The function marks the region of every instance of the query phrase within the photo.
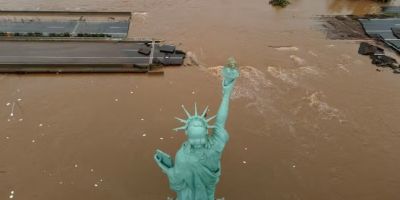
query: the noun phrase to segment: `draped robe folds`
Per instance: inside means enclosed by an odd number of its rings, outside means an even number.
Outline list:
[[[175,165],[172,171],[168,176],[170,188],[176,192],[178,200],[214,200],[214,195],[217,182],[218,183],[221,172],[220,157],[221,159],[222,152],[229,137],[227,131],[222,127],[217,125],[213,132],[213,134],[208,137],[206,147],[198,149],[193,149],[189,143],[185,142],[178,151],[175,158]]]

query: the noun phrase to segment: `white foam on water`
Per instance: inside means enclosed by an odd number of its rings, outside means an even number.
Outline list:
[[[248,99],[249,103],[245,107],[255,107],[260,114],[267,112],[274,113],[280,116],[283,112],[279,112],[279,108],[274,107],[273,101],[280,99],[281,95],[289,88],[291,89],[300,87],[300,81],[302,77],[311,76],[318,76],[321,74],[319,68],[312,66],[306,66],[293,69],[285,69],[280,67],[268,66],[265,74],[261,69],[250,66],[240,66],[240,77],[237,82],[231,98],[234,99],[243,98]],[[223,66],[215,66],[217,67],[204,68],[211,74],[222,79],[221,74]],[[272,78],[278,79],[276,81]]]
[[[304,67],[300,67],[299,70],[300,68],[300,73],[303,75],[307,75],[307,74],[311,75],[315,75],[316,76],[320,75],[320,71],[315,67],[313,66],[306,66]]]
[[[184,65],[187,66],[201,66],[201,64],[196,54],[190,51],[189,51],[187,52],[186,53],[186,58],[184,62],[185,62]]]
[[[342,115],[338,109],[329,105],[328,103],[321,100],[324,96],[324,94],[320,91],[316,91],[305,97],[303,98],[307,100],[308,100],[308,105],[313,108],[317,110],[322,117],[322,119],[332,119],[336,118],[340,120],[341,120]]]
[[[348,73],[350,72],[344,64],[337,64],[338,68]]]
[[[290,57],[294,62],[296,65],[301,66],[305,64],[306,62],[306,60],[298,56],[294,55],[290,55]]]
[[[275,48],[276,50],[281,51],[297,51],[300,49],[297,47],[293,46],[289,46],[287,47],[279,47]]]
[[[310,50],[309,49],[308,53],[313,56],[316,57],[318,57],[318,55],[314,52]]]
[[[252,106],[256,107],[258,111],[262,114],[265,110],[271,109],[272,98],[265,98],[268,94],[268,89],[273,89],[274,87],[271,81],[267,79],[265,73],[258,69],[254,67],[250,66],[239,66],[240,73],[240,77],[237,81],[236,85],[231,97],[232,99],[236,99],[243,98],[247,99],[251,102],[245,106],[248,107],[252,107]],[[222,79],[221,74],[223,66],[217,66],[215,67],[206,68],[207,72],[213,75]]]
[[[139,19],[143,21],[147,19],[148,15],[148,13],[146,12],[134,12],[133,15],[133,17]]]
[[[297,86],[298,84],[297,80],[297,75],[291,70],[287,70],[280,68],[272,66],[268,66],[267,69],[267,70],[271,76],[275,78],[280,80],[285,83],[293,86]]]

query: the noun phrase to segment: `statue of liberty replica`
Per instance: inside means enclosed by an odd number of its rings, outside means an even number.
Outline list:
[[[221,167],[220,160],[225,146],[229,138],[229,136],[225,128],[226,121],[228,116],[229,102],[231,94],[235,84],[235,80],[239,77],[239,73],[235,60],[230,58],[227,65],[225,65],[222,71],[223,78],[222,87],[222,99],[217,115],[207,118],[208,106],[200,115],[197,111],[196,103],[193,116],[188,112],[182,104],[182,107],[188,119],[175,118],[185,124],[181,127],[174,129],[176,131],[184,131],[188,139],[182,145],[176,154],[174,163],[169,155],[157,149],[154,159],[161,169],[168,177],[170,188],[177,193],[177,200],[215,200],[214,196],[217,183],[221,174]],[[215,118],[215,125],[209,125],[209,122]]]

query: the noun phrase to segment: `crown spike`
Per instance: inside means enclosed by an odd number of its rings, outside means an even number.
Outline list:
[[[197,105],[196,101],[194,105],[195,107],[195,112],[194,116],[196,116],[197,118],[198,114],[197,109]]]
[[[184,105],[181,105],[181,106],[183,109],[188,118],[192,117],[191,116],[190,114],[186,109]]]
[[[187,120],[181,119],[182,118],[175,117],[175,119],[183,123],[187,123]]]
[[[202,117],[204,118],[204,116],[205,118],[208,110],[208,107],[207,105],[201,116]]]
[[[181,130],[185,130],[186,129],[186,125],[184,126],[183,126],[173,129],[173,130],[177,132],[177,131]]]
[[[211,117],[205,120],[208,122],[215,118],[217,116],[215,115]]]

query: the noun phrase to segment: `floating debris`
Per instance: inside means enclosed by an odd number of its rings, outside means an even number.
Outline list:
[[[90,169],[91,172],[94,172],[94,169]]]
[[[6,106],[10,106],[12,104],[8,102],[7,101]]]
[[[135,92],[131,91],[130,90],[130,94],[133,94]]]
[[[145,133],[141,135],[144,137],[147,135]]]
[[[21,118],[17,120],[20,122],[22,122],[24,120]]]
[[[44,125],[40,123],[38,126],[41,127]]]
[[[97,182],[95,185],[94,183],[94,187],[98,187],[98,186]]]
[[[292,165],[292,168],[296,168],[296,165]]]
[[[9,139],[11,138],[7,136],[4,138]]]
[[[117,98],[113,101],[118,102],[119,100]]]
[[[35,143],[37,141],[33,140],[32,139],[32,143]]]
[[[144,121],[144,118],[141,118],[141,121]]]
[[[246,147],[243,149],[247,151],[249,149]]]
[[[19,101],[19,102],[23,100],[20,98],[16,100]]]
[[[63,181],[59,181],[59,184],[62,185],[63,183]]]
[[[372,61],[372,65],[373,64],[379,67],[384,67],[382,68],[388,67],[392,69],[394,74],[395,73],[400,73],[400,66],[395,59],[389,56],[385,56],[384,49],[370,44],[365,42],[362,42],[359,47],[358,53],[362,55],[365,55],[370,57]]]
[[[73,166],[76,168],[79,166],[76,164]]]
[[[242,161],[243,164],[247,164],[247,162],[246,161]]]
[[[160,137],[160,140],[164,140],[164,138],[162,137]]]
[[[13,117],[14,115],[13,111],[14,113],[15,102],[13,102],[11,111],[10,116]]]
[[[192,91],[193,96],[195,93],[195,91]]]
[[[298,47],[292,46],[281,46],[277,47],[269,46],[272,47],[279,51],[298,51],[299,49]]]
[[[270,0],[269,3],[270,4],[273,6],[278,6],[283,8],[284,7],[285,7],[290,4],[290,1],[288,0]]]
[[[358,53],[362,55],[369,55],[380,54],[384,54],[384,49],[370,44],[365,42],[361,42],[359,48]]]

